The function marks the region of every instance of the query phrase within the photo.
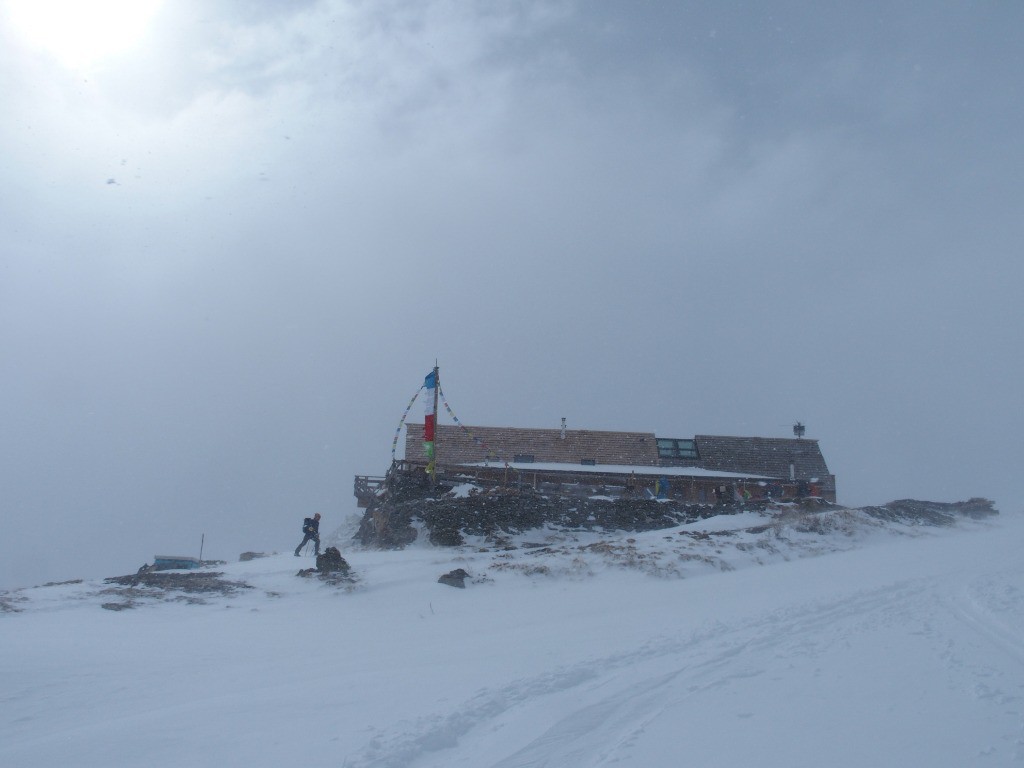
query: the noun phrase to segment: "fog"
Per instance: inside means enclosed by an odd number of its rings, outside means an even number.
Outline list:
[[[319,510],[327,532],[355,513],[353,474],[384,474],[401,412],[436,361],[447,400],[466,424],[639,430],[675,437],[710,434],[788,436],[796,419],[819,441],[844,505],[911,497],[947,501],[986,495],[1003,511],[1019,511],[1017,471],[1024,459],[1020,304],[1024,111],[1024,7],[1013,4],[848,4],[840,9],[758,4],[567,2],[164,2],[140,28],[85,53],[57,34],[65,7],[31,30],[9,0],[0,6],[0,455],[0,587],[128,572],[162,553],[233,559],[243,550],[286,551],[299,543],[301,518]]]

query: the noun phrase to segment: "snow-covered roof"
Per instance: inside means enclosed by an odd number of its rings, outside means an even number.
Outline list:
[[[627,475],[632,472],[637,475],[675,477],[705,477],[766,480],[776,479],[768,476],[709,470],[696,467],[668,467],[621,465],[587,465],[549,462],[508,462],[508,466],[519,471],[545,471],[573,473],[616,474]],[[505,463],[489,462],[473,462],[461,466],[491,466],[504,467]]]
[[[436,425],[437,462],[448,465],[501,465],[508,460],[518,469],[537,470],[546,465],[549,471],[572,472],[635,472],[639,475],[660,475],[699,478],[755,478],[805,482],[816,476],[826,497],[833,498],[835,483],[816,440],[811,439],[700,435],[684,439],[658,437],[652,432],[635,432],[448,425]],[[414,459],[422,454],[423,425],[408,423],[405,457]],[[690,466],[669,469],[663,465],[685,464]],[[533,463],[526,467],[519,465],[532,459]],[[667,444],[674,444],[677,452],[673,453]]]

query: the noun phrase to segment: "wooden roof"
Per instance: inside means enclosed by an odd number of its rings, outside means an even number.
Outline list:
[[[792,462],[794,478],[798,480],[810,480],[817,477],[822,484],[827,482],[830,474],[817,441],[812,439],[744,437],[697,435],[695,440],[700,458],[699,465],[708,470],[735,472],[749,472],[783,479],[790,478],[790,466]]]

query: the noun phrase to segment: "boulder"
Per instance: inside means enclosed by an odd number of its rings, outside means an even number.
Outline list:
[[[327,547],[324,552],[317,556],[316,563],[316,570],[322,574],[348,574],[350,567],[346,560],[342,557],[339,550],[335,547]]]
[[[459,568],[443,575],[438,579],[438,583],[445,584],[449,586],[465,589],[465,579],[470,576],[464,569]]]

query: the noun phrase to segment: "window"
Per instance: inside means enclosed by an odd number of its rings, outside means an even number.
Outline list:
[[[691,439],[672,439],[658,438],[657,441],[658,454],[660,459],[686,459],[695,460],[699,458],[696,446],[695,441]]]
[[[534,454],[515,454],[513,461],[515,463],[534,463]]]
[[[581,461],[581,465],[588,466],[596,466],[596,459],[590,458],[582,458]]]

